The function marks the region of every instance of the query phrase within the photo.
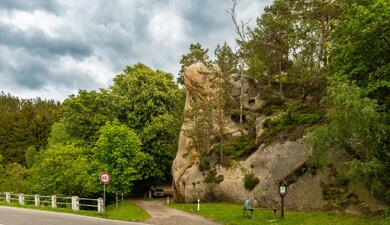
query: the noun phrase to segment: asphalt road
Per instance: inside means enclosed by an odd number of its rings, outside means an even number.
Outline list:
[[[117,221],[78,215],[63,213],[52,212],[20,208],[6,207],[0,206],[0,225],[146,225],[145,223],[129,222]]]

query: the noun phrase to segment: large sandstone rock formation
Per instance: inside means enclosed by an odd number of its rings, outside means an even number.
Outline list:
[[[227,201],[236,203],[240,203],[249,198],[255,198],[257,203],[261,207],[275,207],[279,205],[280,197],[278,193],[279,182],[288,183],[288,193],[285,199],[286,207],[294,209],[320,209],[324,207],[323,192],[323,184],[330,181],[329,171],[325,170],[314,175],[305,171],[305,164],[311,154],[311,150],[299,141],[288,141],[281,143],[273,143],[267,146],[262,145],[251,155],[243,161],[236,162],[228,168],[217,166],[216,172],[224,177],[223,182],[211,184],[205,182],[205,172],[200,171],[199,166],[200,161],[197,149],[191,144],[192,139],[188,137],[188,131],[194,128],[194,122],[187,118],[183,124],[179,139],[178,151],[172,167],[174,195],[178,201],[191,202],[195,201],[199,198],[204,201],[211,200]],[[209,70],[204,65],[197,63],[185,69],[185,85],[186,97],[185,110],[190,110],[194,102],[211,100],[203,93],[213,93]],[[243,87],[243,105],[246,110],[257,110],[264,107],[261,88],[257,87],[253,80],[245,78],[242,83],[237,75],[231,81],[232,85],[231,96],[237,100]],[[243,180],[246,173],[250,173],[259,178],[259,182],[251,192],[244,188]],[[256,118],[249,118],[255,125],[256,138],[260,136],[264,131],[262,124],[268,117],[260,116]],[[231,118],[225,117],[228,132],[233,136],[241,134],[239,127]]]

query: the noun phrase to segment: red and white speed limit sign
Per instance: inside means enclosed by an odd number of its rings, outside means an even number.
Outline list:
[[[101,172],[99,178],[101,183],[104,184],[109,184],[110,180],[110,174],[109,176],[108,172]]]

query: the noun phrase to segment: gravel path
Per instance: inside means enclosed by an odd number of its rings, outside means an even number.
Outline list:
[[[139,200],[135,200],[131,202],[133,202],[146,210],[150,214],[151,218],[145,222],[155,225],[219,225],[218,223],[207,220],[200,216],[193,214],[188,213],[175,209],[167,207],[164,200],[147,201]]]

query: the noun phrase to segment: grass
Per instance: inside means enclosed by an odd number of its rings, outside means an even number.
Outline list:
[[[150,215],[143,209],[133,203],[127,202],[120,203],[118,208],[115,208],[115,204],[109,205],[106,208],[106,213],[102,214],[95,211],[85,211],[87,210],[74,211],[70,208],[52,208],[49,206],[44,206],[36,207],[32,205],[27,205],[21,206],[17,203],[12,203],[10,204],[2,202],[1,201],[0,206],[8,206],[12,207],[25,208],[37,210],[42,210],[58,212],[75,214],[87,216],[97,217],[109,219],[128,221],[144,221],[150,218]]]
[[[254,218],[245,217],[242,215],[243,209],[241,205],[226,203],[207,203],[201,204],[201,208],[199,213],[196,210],[196,204],[183,204],[176,203],[169,205],[172,207],[181,210],[198,214],[212,220],[228,225],[261,225],[272,224],[295,225],[386,225],[390,225],[390,218],[385,218],[384,216],[366,217],[361,217],[338,213],[314,211],[293,211],[287,210],[285,213],[285,219],[280,221],[280,215],[278,210],[278,218],[277,222],[272,222],[273,218],[273,211],[269,209],[256,209],[254,212]]]

